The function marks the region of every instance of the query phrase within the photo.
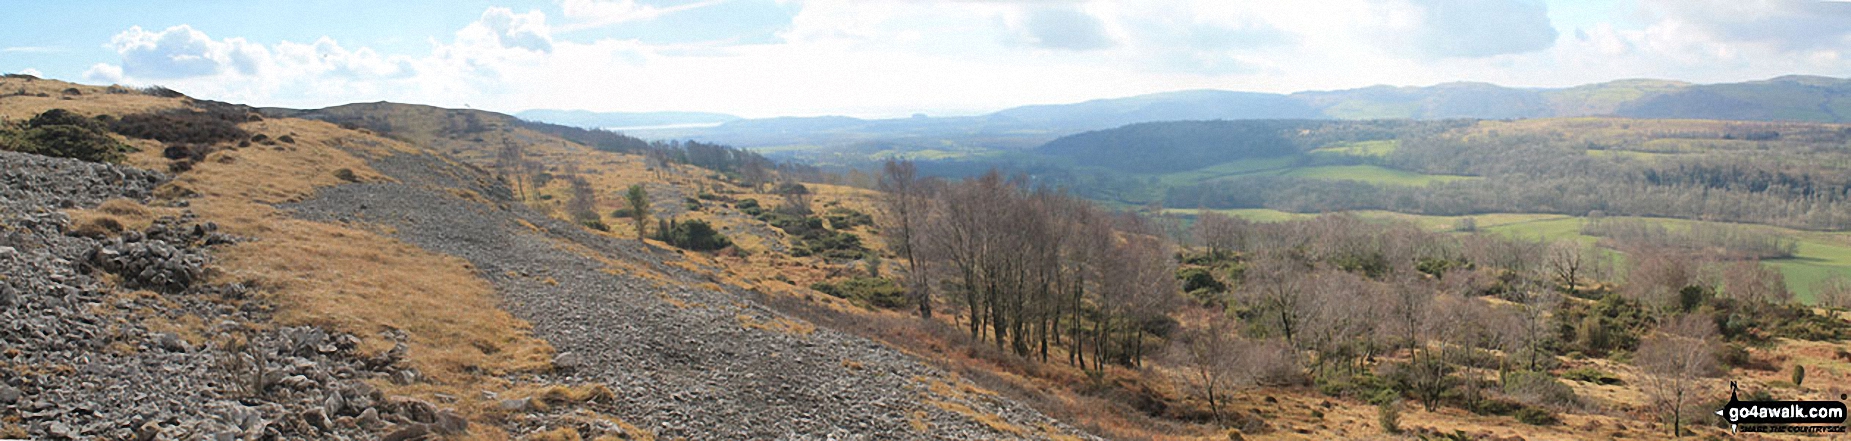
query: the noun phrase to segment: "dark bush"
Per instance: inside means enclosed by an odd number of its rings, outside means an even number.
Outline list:
[[[1579,400],[1572,388],[1547,373],[1526,371],[1511,373],[1505,379],[1504,392],[1528,405],[1535,406],[1548,406],[1558,408],[1564,408],[1577,404]]]
[[[246,108],[228,105],[214,105],[203,107],[210,110],[190,109],[175,109],[157,112],[125,115],[111,125],[111,130],[128,137],[157,140],[167,144],[203,144],[207,145],[246,139],[249,134],[236,126],[249,118]]]
[[[95,128],[96,121],[55,109],[34,118],[23,128],[11,125],[0,126],[0,149],[57,157],[62,157],[94,162],[119,162],[131,148]],[[55,112],[61,113],[48,116]]]
[[[1514,416],[1517,420],[1526,424],[1542,426],[1558,424],[1560,421],[1554,413],[1542,408],[1532,407],[1526,407],[1515,412]]]
[[[679,222],[672,220],[662,220],[657,230],[656,239],[680,248],[698,251],[708,251],[721,249],[732,245],[730,240],[716,230],[707,222],[700,220],[691,220]]]
[[[290,135],[282,135],[276,139],[281,142],[291,144],[293,144],[297,141]]]
[[[153,85],[139,89],[141,93],[152,96],[166,98],[178,98],[187,97],[184,94],[166,87],[157,85]]]
[[[351,169],[346,168],[342,168],[334,171],[333,173],[335,177],[344,181],[351,182],[358,182],[358,179],[356,175]]]
[[[856,277],[835,283],[819,282],[811,285],[812,289],[835,297],[847,299],[859,305],[893,309],[909,306],[909,300],[905,294],[904,289],[890,279],[870,277]]]
[[[1183,291],[1188,292],[1196,292],[1202,290],[1217,293],[1224,292],[1228,289],[1225,284],[1216,279],[1208,269],[1199,267],[1182,268],[1177,271],[1177,278],[1183,282]]]
[[[63,125],[76,126],[88,130],[100,132],[105,130],[105,125],[96,119],[85,117],[79,114],[63,109],[51,109],[39,114],[28,120],[26,126],[30,128],[34,128],[57,125]]]
[[[835,229],[846,229],[866,225],[873,225],[873,221],[871,216],[852,209],[841,207],[836,207],[828,210],[824,215],[824,219],[828,221],[831,227]]]

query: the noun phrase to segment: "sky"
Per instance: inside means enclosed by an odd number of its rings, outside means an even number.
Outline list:
[[[1660,78],[1705,83],[1748,81],[1793,74],[1851,77],[1851,2],[1810,0],[1120,0],[382,0],[121,2],[0,0],[0,70],[92,84],[163,85],[198,97],[262,106],[316,108],[355,102],[389,101],[512,112],[538,108],[604,111],[714,111],[750,117],[833,115],[876,117],[979,114],[1019,105],[1061,103],[1188,89],[1286,92],[1475,81],[1518,87],[1561,87],[1631,78]]]

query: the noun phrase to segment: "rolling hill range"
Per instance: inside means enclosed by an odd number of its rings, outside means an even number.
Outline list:
[[[1851,122],[1851,80],[1808,76],[1784,76],[1766,80],[1723,84],[1698,84],[1661,80],[1623,80],[1564,88],[1517,88],[1484,83],[1448,83],[1422,87],[1377,86],[1336,91],[1309,91],[1284,94],[1202,90],[1173,92],[1063,104],[1022,106],[979,116],[864,119],[834,116],[734,120],[712,127],[632,131],[643,138],[685,138],[758,149],[767,153],[825,163],[846,163],[863,156],[933,158],[1029,148],[1065,135],[1144,122],[1191,120],[1277,119],[1506,119],[1590,116],[1834,123]],[[570,117],[540,113],[521,115],[525,118],[583,127],[597,127]]]

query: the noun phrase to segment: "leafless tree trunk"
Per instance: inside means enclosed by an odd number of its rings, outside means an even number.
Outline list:
[[[920,268],[916,250],[919,243],[918,228],[929,202],[927,185],[918,178],[916,166],[910,161],[898,162],[890,160],[884,166],[879,181],[879,185],[888,214],[888,225],[881,227],[882,232],[887,236],[890,247],[907,262],[907,278],[906,287],[911,298],[918,304],[920,317],[929,319],[933,316],[932,305],[924,272]]]
[[[1643,386],[1653,405],[1671,425],[1673,437],[1681,436],[1685,413],[1690,405],[1701,402],[1707,397],[1704,379],[1713,375],[1717,368],[1714,356],[1714,348],[1717,331],[1712,321],[1700,315],[1683,315],[1668,321],[1654,334],[1641,343],[1635,356],[1636,362],[1645,373]]]

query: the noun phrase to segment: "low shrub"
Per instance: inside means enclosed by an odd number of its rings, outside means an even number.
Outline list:
[[[1216,279],[1207,268],[1197,267],[1178,269],[1176,277],[1183,282],[1183,291],[1188,292],[1195,292],[1203,290],[1216,293],[1224,292],[1228,289],[1225,284]]]
[[[204,105],[199,108],[181,109],[126,115],[111,124],[109,129],[128,137],[161,141],[166,144],[212,144],[242,140],[251,136],[237,125],[250,120],[250,111],[243,106],[221,105]]]
[[[710,251],[725,248],[733,245],[728,238],[716,230],[707,222],[700,220],[677,221],[673,220],[661,220],[658,227],[656,239],[680,248],[697,251]]]
[[[182,98],[187,96],[182,93],[166,87],[158,85],[154,85],[137,89],[142,93],[146,95],[164,98]]]
[[[852,209],[841,207],[835,207],[826,211],[823,217],[827,220],[832,229],[847,229],[859,226],[873,225],[873,220],[871,216]]]
[[[14,124],[0,124],[0,149],[57,157],[69,158],[93,162],[118,162],[125,158],[127,152],[133,150],[102,131],[102,122],[60,109],[52,109],[36,116],[22,125]]]
[[[891,279],[872,277],[855,277],[834,283],[820,282],[811,285],[811,289],[839,298],[843,298],[862,306],[895,309],[910,306],[910,301],[905,294],[905,290]]]
[[[1402,431],[1399,424],[1401,402],[1398,400],[1377,405],[1378,417],[1378,425],[1385,433],[1394,434],[1398,434]]]
[[[350,168],[342,168],[334,171],[333,174],[336,178],[349,182],[358,182],[359,180],[355,173]]]
[[[1511,373],[1505,377],[1504,392],[1529,406],[1544,406],[1563,408],[1575,405],[1580,401],[1572,388],[1547,373],[1523,371]]]
[[[1560,420],[1554,413],[1542,408],[1534,407],[1526,407],[1515,412],[1513,416],[1520,422],[1532,425],[1542,426],[1559,424]]]

